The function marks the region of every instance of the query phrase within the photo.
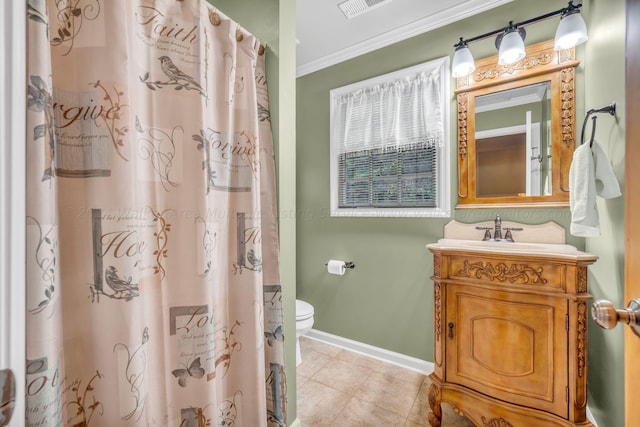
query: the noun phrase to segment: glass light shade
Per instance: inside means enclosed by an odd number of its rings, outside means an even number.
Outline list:
[[[452,76],[455,78],[467,76],[475,70],[475,66],[474,59],[468,47],[457,48],[454,54],[452,65]]]
[[[557,50],[567,49],[585,42],[588,38],[586,25],[580,13],[576,12],[565,16],[561,19],[556,31],[554,47]]]
[[[525,49],[524,42],[518,31],[509,31],[502,38],[499,49],[498,62],[501,65],[506,65],[514,63],[524,58],[525,56]]]

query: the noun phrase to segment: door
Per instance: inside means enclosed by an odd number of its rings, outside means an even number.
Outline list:
[[[25,61],[26,29],[26,1],[9,1],[0,3],[0,24],[5,30],[5,35],[0,41],[0,131],[0,214],[0,426],[24,426],[25,319],[25,191],[25,158],[24,154],[26,101]]]
[[[625,177],[625,303],[634,298],[640,298],[640,239],[640,223],[636,218],[640,211],[640,169],[637,165],[640,155],[640,92],[640,27],[638,23],[640,19],[640,0],[627,0],[626,5],[626,113]],[[637,386],[640,382],[640,364],[638,360],[640,353],[640,339],[632,333],[630,328],[625,327],[625,427],[640,427],[640,418],[637,410],[640,405],[640,395],[637,391]]]

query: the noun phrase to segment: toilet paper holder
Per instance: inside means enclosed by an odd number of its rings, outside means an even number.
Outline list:
[[[345,262],[345,266],[344,264],[345,269],[354,269],[355,267],[355,263],[353,262]],[[329,263],[325,263],[325,266],[329,265],[327,264]]]

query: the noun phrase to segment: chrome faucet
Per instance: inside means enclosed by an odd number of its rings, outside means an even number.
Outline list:
[[[485,230],[485,232],[482,240],[485,241],[512,242],[514,242],[512,234],[512,231],[521,231],[524,229],[520,227],[504,227],[505,233],[504,238],[502,235],[502,225],[501,218],[499,214],[497,214],[494,223],[494,227],[476,227],[476,229],[481,230]],[[495,231],[493,237],[491,235],[491,230]]]
[[[499,214],[497,214],[495,219],[494,222],[494,233],[493,240],[497,241],[502,240],[501,219]]]

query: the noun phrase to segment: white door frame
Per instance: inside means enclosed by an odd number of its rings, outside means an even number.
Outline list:
[[[17,1],[11,0],[0,3],[0,24],[5,31],[0,42],[0,260],[0,369],[11,369],[16,378],[16,398],[10,426],[23,426],[25,421],[25,347],[26,337],[25,318],[26,314],[25,235],[26,168],[25,163],[26,123],[26,18],[26,1]]]

